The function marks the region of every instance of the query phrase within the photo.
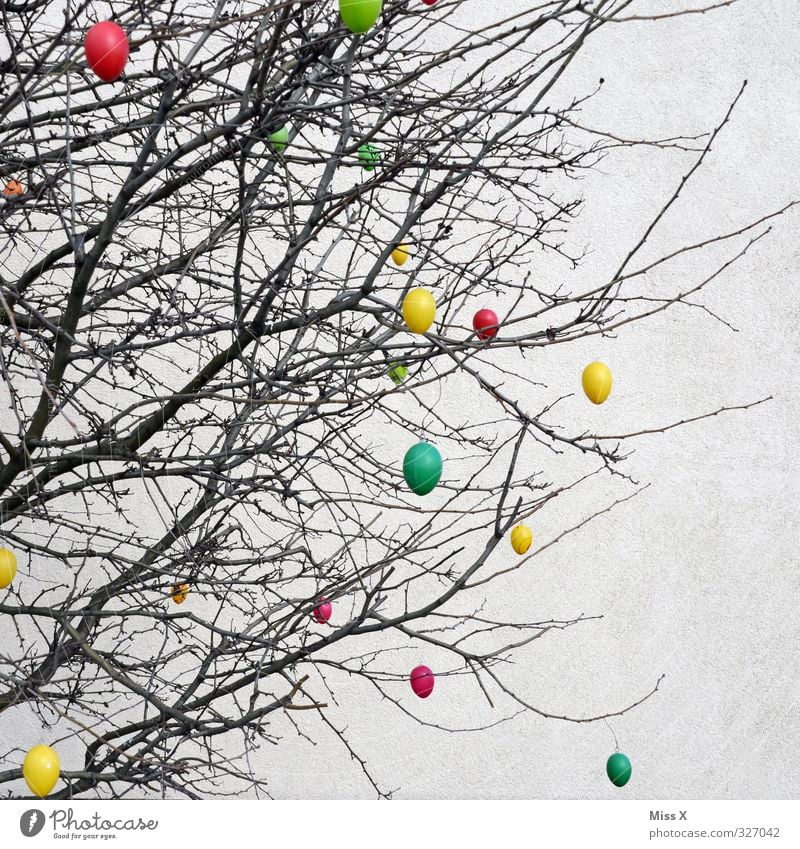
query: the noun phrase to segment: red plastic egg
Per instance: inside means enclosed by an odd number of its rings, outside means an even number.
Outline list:
[[[423,3],[428,6],[433,6],[438,1],[436,0],[422,0]]]
[[[320,624],[323,624],[328,622],[332,614],[332,604],[321,598],[321,603],[313,610],[312,615],[315,621]]]
[[[113,21],[108,20],[94,24],[87,33],[85,40],[85,53],[88,65],[100,79],[109,82],[116,80],[123,73],[129,54],[129,45],[127,37],[123,29]]]
[[[473,328],[476,332],[479,339],[483,340],[487,340],[493,337],[497,334],[499,322],[498,318],[494,311],[487,309],[481,309],[473,316]]]
[[[432,692],[434,688],[435,679],[431,669],[423,664],[413,669],[410,676],[410,682],[412,689],[417,696],[421,698],[427,698]]]

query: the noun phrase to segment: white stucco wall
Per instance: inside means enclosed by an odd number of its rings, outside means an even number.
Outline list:
[[[637,440],[627,471],[653,486],[635,500],[543,554],[533,571],[494,587],[495,601],[507,610],[550,617],[602,612],[603,621],[540,640],[510,677],[546,711],[586,715],[620,707],[648,690],[662,672],[666,676],[656,697],[610,724],[633,763],[633,779],[623,791],[605,779],[604,763],[615,742],[606,724],[576,725],[526,715],[479,734],[451,734],[420,727],[358,686],[336,692],[342,706],[331,713],[386,787],[398,787],[398,797],[741,798],[796,797],[800,788],[800,677],[798,663],[800,575],[797,552],[798,438],[798,215],[790,212],[741,262],[707,289],[703,301],[736,332],[698,310],[679,309],[623,331],[617,340],[585,345],[587,359],[599,355],[614,366],[614,399],[596,414],[605,432],[625,432],[772,395],[774,400],[748,412],[727,414],[683,429]],[[572,67],[563,86],[578,91],[604,77],[603,91],[586,107],[585,121],[633,138],[712,130],[745,78],[749,81],[745,96],[684,200],[662,225],[658,246],[678,245],[749,220],[800,197],[799,7],[790,0],[744,0],[726,10],[656,23],[631,23],[606,28]],[[593,247],[584,271],[604,280],[691,161],[650,153],[609,158],[583,187],[587,205],[576,229]],[[371,796],[371,789],[343,751],[329,741],[313,747],[291,738],[281,747],[266,746],[260,759],[277,797]],[[431,700],[411,705],[424,720],[467,726],[492,717],[477,689],[444,680]],[[555,386],[574,380],[574,367],[558,348],[546,352],[543,367]],[[598,508],[595,489],[553,516],[553,527]],[[660,11],[682,5],[658,1],[637,6]],[[686,263],[687,280],[706,266]]]
[[[773,400],[747,412],[732,413],[638,441],[625,471],[651,486],[645,493],[536,558],[534,567],[494,586],[491,603],[510,617],[564,618],[583,613],[604,615],[603,620],[549,635],[524,652],[508,679],[545,711],[581,716],[615,710],[644,695],[664,672],[659,694],[612,723],[574,724],[525,715],[481,733],[454,734],[419,726],[357,682],[342,682],[328,714],[364,758],[384,789],[397,788],[397,797],[434,798],[692,798],[795,797],[800,789],[800,678],[796,656],[800,629],[796,510],[800,497],[798,377],[798,213],[788,213],[740,262],[707,289],[702,301],[736,332],[698,309],[680,308],[623,330],[616,339],[548,350],[530,361],[554,389],[575,382],[575,354],[608,361],[616,376],[613,399],[584,422],[604,432],[630,432],[771,395]],[[608,26],[586,49],[561,83],[562,91],[584,92],[603,76],[603,90],[585,107],[585,122],[632,139],[712,130],[745,78],[750,82],[739,107],[679,207],[664,221],[656,243],[662,250],[733,228],[800,198],[799,136],[800,8],[794,0],[742,0],[727,10],[654,23]],[[658,204],[666,199],[692,160],[656,150],[609,156],[583,185],[586,205],[572,237],[592,247],[581,274],[606,280]],[[264,745],[252,763],[256,772],[269,777],[274,797],[372,797],[373,791],[344,749],[328,734],[319,733],[314,747],[286,727],[281,746]],[[476,687],[442,678],[433,698],[410,706],[428,722],[464,727],[492,721],[493,715]],[[600,484],[543,514],[537,532],[542,543],[603,504],[609,495]],[[633,762],[633,780],[620,791],[604,778],[605,759],[614,749],[614,733]],[[36,741],[35,727],[24,728],[18,715],[0,728],[6,740]],[[698,257],[680,266],[687,278],[710,266]],[[678,0],[652,0],[640,9],[680,8]],[[566,412],[587,416],[578,398]],[[508,350],[506,366],[514,368],[518,357]]]

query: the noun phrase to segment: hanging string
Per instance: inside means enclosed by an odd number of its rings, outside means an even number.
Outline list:
[[[619,745],[618,740],[614,731],[611,725],[608,720],[604,718],[604,721],[612,735],[614,739],[615,752],[619,752]]]

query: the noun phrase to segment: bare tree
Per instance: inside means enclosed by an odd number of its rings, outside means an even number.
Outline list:
[[[529,367],[538,349],[613,333],[679,303],[701,307],[702,289],[731,266],[784,210],[752,217],[736,230],[653,257],[651,237],[701,166],[743,92],[732,92],[704,135],[656,140],[624,139],[582,122],[586,91],[566,100],[554,89],[599,29],[629,20],[673,15],[632,0],[537,0],[482,10],[483,26],[465,26],[466,3],[387,0],[376,23],[362,35],[350,33],[330,0],[98,3],[0,2],[3,23],[1,173],[8,188],[0,203],[3,417],[0,489],[3,544],[19,558],[19,573],[1,598],[0,712],[33,710],[44,725],[43,742],[82,744],[83,765],[64,764],[55,797],[268,792],[268,776],[254,774],[247,755],[262,739],[277,740],[278,718],[305,733],[307,717],[348,750],[378,794],[387,794],[332,714],[330,687],[343,676],[361,676],[402,711],[415,713],[399,648],[416,645],[438,675],[461,675],[481,688],[500,721],[522,710],[552,715],[503,681],[503,664],[545,634],[596,618],[578,613],[568,621],[513,622],[484,613],[484,600],[501,576],[642,490],[623,470],[630,434],[576,433],[541,389],[548,378]],[[584,257],[567,236],[581,204],[574,181],[607,153],[650,144],[688,162],[684,179],[665,193],[612,276],[578,288],[565,282]],[[606,473],[615,477],[620,496],[515,560],[489,560],[498,545],[510,552],[509,531],[567,491],[590,487]],[[132,54],[119,81],[102,83],[85,63],[83,41],[90,24],[111,17],[128,33]],[[436,444],[444,458],[444,474],[433,494],[417,497],[403,481],[402,456],[418,440]],[[651,283],[683,257],[714,245],[722,257],[708,275],[662,297]],[[409,333],[400,309],[405,295],[419,285],[434,292],[436,323],[424,334]],[[25,795],[19,747],[2,753],[0,776],[9,796]],[[472,331],[472,313],[489,302],[503,304],[495,337]],[[556,282],[535,273],[543,251],[561,258],[566,273]],[[605,718],[627,712],[659,687],[654,673],[653,688],[607,710]],[[497,352],[516,351],[519,373],[507,375]],[[403,244],[411,257],[399,266],[390,257]],[[441,398],[463,398],[458,418]],[[687,422],[722,411],[690,410]],[[643,425],[656,432],[683,422]],[[524,399],[506,385],[530,388]],[[535,445],[535,468],[523,459]],[[317,609],[332,604],[329,622]]]

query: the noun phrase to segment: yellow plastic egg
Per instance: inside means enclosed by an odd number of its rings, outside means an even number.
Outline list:
[[[406,262],[410,255],[410,251],[408,246],[404,244],[400,244],[392,252],[391,257],[393,262],[398,266],[402,266]]]
[[[608,366],[601,362],[595,361],[586,366],[582,375],[582,383],[583,389],[586,395],[591,402],[598,405],[603,403],[608,397],[611,391],[612,385],[612,375]]]
[[[528,526],[522,525],[518,525],[511,531],[511,543],[513,548],[516,553],[521,555],[526,553],[531,547],[533,540],[533,535],[531,530]]]
[[[402,310],[405,321],[410,330],[416,333],[424,333],[432,326],[436,312],[436,302],[430,291],[424,288],[415,288],[410,291],[403,300]]]
[[[11,551],[6,548],[0,548],[0,588],[6,588],[11,584],[16,574],[17,568],[17,563],[15,555]]]
[[[51,792],[58,780],[60,773],[60,760],[55,750],[48,746],[40,744],[29,750],[24,760],[22,770],[24,778],[32,793],[41,798],[45,797]]]

